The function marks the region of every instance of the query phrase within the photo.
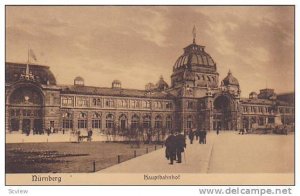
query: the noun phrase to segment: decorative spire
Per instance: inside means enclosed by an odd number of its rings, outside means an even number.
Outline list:
[[[231,75],[232,73],[230,69],[229,68],[228,75]]]
[[[196,41],[196,30],[195,25],[194,25],[192,33],[193,35],[193,43],[194,45],[196,43],[195,39]]]

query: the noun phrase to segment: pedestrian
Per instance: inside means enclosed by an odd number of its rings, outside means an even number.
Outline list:
[[[191,129],[190,128],[188,135],[190,140],[190,144],[193,144],[194,136],[194,131]]]
[[[176,143],[176,149],[177,163],[181,163],[182,161],[182,152],[184,152],[184,148],[186,148],[186,144],[184,135],[180,134],[182,133],[177,132],[175,133]]]
[[[171,131],[170,135],[167,138],[165,142],[166,149],[165,154],[166,158],[171,161],[170,162],[169,164],[173,165],[173,161],[175,160],[176,156],[176,139],[174,133]]]
[[[203,132],[203,140],[204,144],[206,144],[206,140],[207,132],[205,129]]]
[[[198,130],[200,129],[196,130],[195,134],[196,138],[197,141],[199,137],[199,134],[200,130]]]
[[[201,130],[200,129],[198,135],[199,133],[199,144],[202,144],[203,142],[203,131]]]
[[[91,128],[88,132],[88,139],[86,140],[91,141],[92,141],[92,138],[93,132]]]
[[[221,126],[217,126],[217,133],[216,131],[217,135],[219,135],[220,127]]]

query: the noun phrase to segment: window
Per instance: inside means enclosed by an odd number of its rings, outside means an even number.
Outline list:
[[[106,100],[105,104],[107,108],[108,107],[114,107],[114,100],[110,99]]]
[[[23,116],[31,116],[31,110],[23,110]]]
[[[139,118],[135,113],[132,117],[131,122],[131,128],[138,128],[139,124]]]
[[[87,113],[83,112],[81,112],[79,113],[78,128],[87,128],[87,118],[86,120],[87,116]]]
[[[92,128],[96,128],[97,129],[101,128],[101,115],[99,113],[95,112],[92,117]]]
[[[145,108],[150,108],[150,101],[143,101],[142,103],[142,107]]]
[[[139,106],[138,101],[136,100],[132,100],[130,101],[131,105],[131,108],[138,108]]]
[[[188,116],[187,121],[187,128],[192,128],[192,116]]]
[[[120,100],[116,101],[118,102],[118,107],[122,108],[126,108],[127,106],[127,101],[125,100]]]
[[[101,99],[99,98],[93,98],[92,102],[93,106],[100,107],[101,107]]]
[[[155,128],[159,129],[162,128],[162,117],[159,115],[155,117]]]
[[[259,117],[258,121],[258,125],[262,126],[262,124],[263,126],[265,121],[263,117]]]
[[[171,129],[172,127],[172,120],[171,116],[167,116],[166,119],[166,127],[167,129]]]
[[[73,105],[73,97],[62,97],[62,106],[67,106],[72,107]]]
[[[93,119],[92,122],[92,128],[96,128],[97,129],[101,128],[101,120],[97,119]]]
[[[113,119],[114,121],[114,116],[112,114],[108,114],[106,117],[106,128],[113,128],[114,124]]]
[[[144,116],[143,119],[143,128],[150,128],[151,126],[151,118],[148,114],[147,116]]]
[[[82,97],[77,97],[76,101],[77,99],[77,106],[81,107],[85,107],[89,106],[89,103],[88,98]]]
[[[166,109],[172,109],[172,103],[171,102],[167,102],[166,105]]]
[[[71,128],[72,130],[73,126],[73,121],[69,119],[63,119],[63,122],[62,127],[65,128]]]
[[[87,128],[87,120],[78,120],[78,128]]]

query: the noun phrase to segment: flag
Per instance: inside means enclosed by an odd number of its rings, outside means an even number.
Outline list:
[[[32,49],[29,49],[29,58],[31,58],[35,61],[37,61],[36,55],[34,53]]]

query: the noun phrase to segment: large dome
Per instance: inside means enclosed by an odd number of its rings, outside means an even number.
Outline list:
[[[216,64],[212,58],[209,54],[205,52],[204,47],[205,46],[198,45],[195,43],[194,43],[184,48],[184,54],[179,57],[175,63],[173,67],[173,69],[174,71],[182,68],[193,67],[201,67],[212,68],[216,68]]]

